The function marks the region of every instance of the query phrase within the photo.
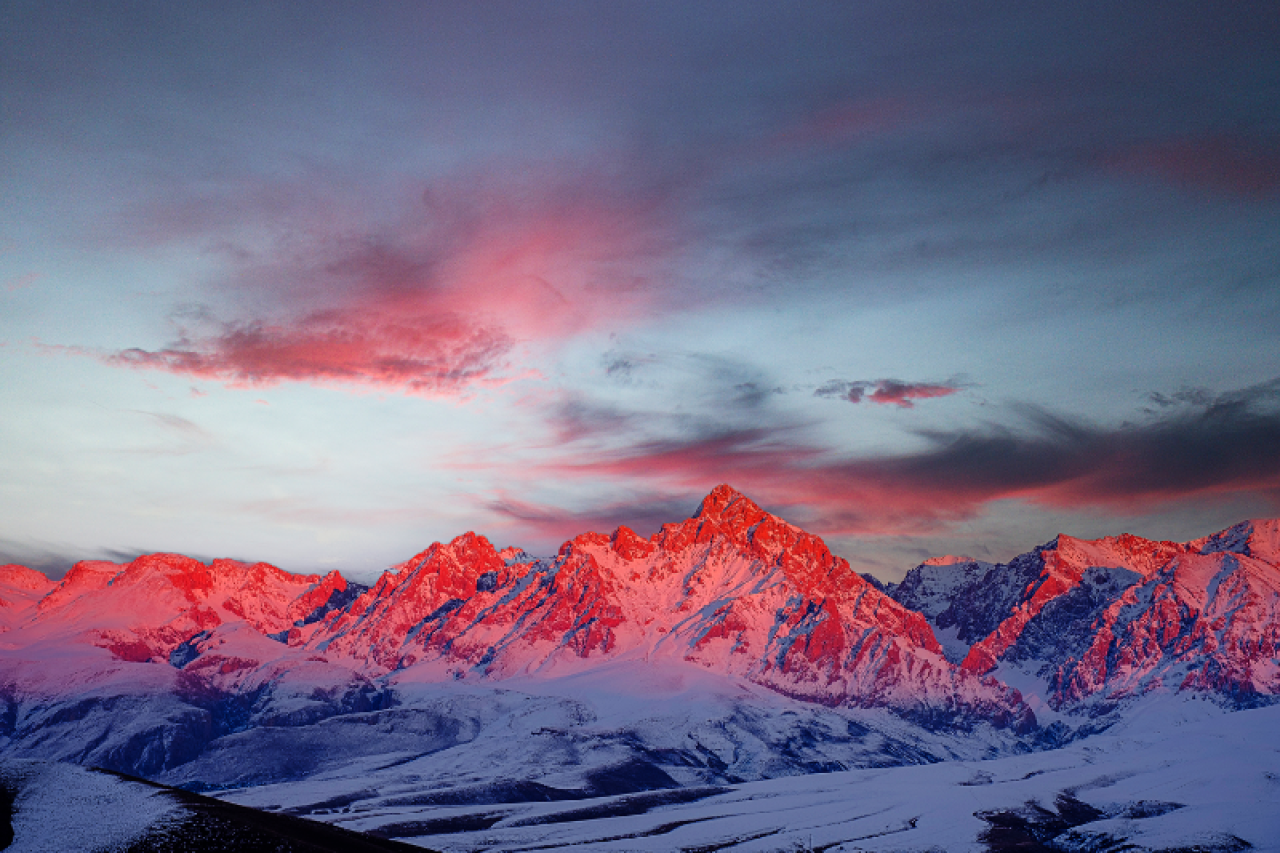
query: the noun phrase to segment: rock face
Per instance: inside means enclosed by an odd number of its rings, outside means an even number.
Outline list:
[[[417,666],[447,677],[505,678],[581,670],[615,658],[677,659],[760,683],[787,695],[829,705],[881,706],[915,716],[945,714],[1026,726],[1034,724],[1016,692],[948,663],[926,620],[871,586],[815,537],[771,515],[728,486],[720,486],[708,495],[694,516],[644,539],[622,526],[610,535],[587,533],[566,542],[553,560],[505,560],[486,539],[469,533],[446,545],[437,544],[383,577],[348,609],[291,636],[289,642],[380,671]]]
[[[924,565],[913,569],[893,593],[902,604],[919,608],[939,631],[950,629],[967,648],[962,663],[964,670],[989,674],[1011,664],[1046,678],[1050,703],[1061,710],[1092,701],[1110,702],[1156,689],[1203,691],[1242,705],[1258,704],[1280,693],[1280,662],[1276,655],[1280,633],[1280,520],[1246,521],[1218,534],[1186,543],[1157,542],[1127,535],[1085,541],[1064,535],[1005,564],[960,563],[944,567]]]
[[[235,764],[223,783],[253,784],[265,753],[275,756],[270,778],[286,778],[336,752],[322,731],[369,731],[375,720],[402,735],[409,750],[429,735],[455,745],[475,738],[481,753],[492,747],[476,733],[495,723],[495,701],[528,736],[544,739],[538,761],[578,763],[584,741],[610,745],[609,762],[662,760],[662,773],[693,773],[702,781],[833,767],[832,763],[935,760],[982,743],[996,751],[1055,743],[1127,698],[1153,692],[1205,694],[1234,708],[1269,703],[1280,693],[1280,521],[1253,521],[1189,543],[1154,542],[1127,535],[1091,541],[1062,536],[1003,565],[946,556],[917,567],[897,586],[881,588],[859,575],[818,538],[770,514],[726,485],[711,491],[694,515],[645,538],[622,526],[610,534],[583,533],[543,560],[513,548],[500,551],[474,532],[431,546],[364,588],[340,576],[293,575],[269,565],[152,554],[125,564],[81,562],[57,583],[21,566],[0,566],[0,754],[68,760],[154,777],[208,764],[194,783]],[[647,678],[673,698],[661,723],[627,716],[626,731],[603,721],[646,701],[634,686]],[[1043,713],[1085,721],[1041,729],[1025,697],[1008,684],[1016,683]],[[605,696],[600,717],[576,697]],[[367,750],[385,750],[385,738],[369,737]],[[700,706],[686,693],[702,679]],[[422,690],[428,704],[407,709]],[[578,727],[601,721],[588,737]],[[504,752],[495,773],[514,759]]]

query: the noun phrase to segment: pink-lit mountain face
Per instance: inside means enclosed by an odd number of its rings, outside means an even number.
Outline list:
[[[167,661],[171,653],[190,638],[225,623],[243,622],[263,636],[286,630],[348,588],[346,580],[335,571],[325,576],[291,574],[265,563],[246,564],[230,560],[214,560],[209,566],[177,554],[153,554],[140,557],[126,565],[88,561],[77,563],[57,585],[48,582],[33,589],[43,593],[27,616],[20,633],[28,642],[77,641],[108,649],[117,659],[137,662]],[[29,575],[0,575],[0,584],[12,576],[34,584]]]
[[[10,649],[95,646],[116,661],[180,665],[188,679],[201,673],[220,689],[242,686],[244,675],[269,663],[322,663],[368,678],[388,675],[432,681],[557,677],[618,660],[692,663],[718,674],[739,677],[796,698],[829,706],[886,707],[914,717],[945,715],[1031,729],[1035,722],[1016,691],[947,661],[926,620],[869,585],[817,538],[765,512],[739,493],[722,485],[705,499],[696,515],[645,540],[624,527],[607,536],[589,533],[571,539],[552,560],[534,560],[515,550],[500,554],[485,538],[470,533],[432,547],[386,573],[364,593],[335,572],[325,577],[291,575],[267,565],[220,560],[208,565],[177,555],[151,554],[126,565],[81,562],[57,585],[19,567],[8,571],[24,592],[3,608],[11,630],[2,638]]]
[[[1051,705],[1064,709],[1088,700],[1114,701],[1156,690],[1205,692],[1245,704],[1267,701],[1280,692],[1280,520],[1254,520],[1188,543],[1156,542],[1125,534],[1092,541],[1061,535],[1052,542],[1000,566],[967,561],[945,566],[925,564],[913,570],[893,592],[897,601],[926,613],[932,624],[955,639],[948,650],[971,673],[1000,673],[1012,665],[1045,677]]]
[[[787,695],[822,704],[889,707],[909,714],[952,712],[1005,724],[1034,725],[1017,692],[947,662],[926,620],[872,587],[815,537],[771,515],[727,486],[711,492],[693,517],[644,539],[622,526],[610,536],[587,533],[565,543],[554,560],[529,560],[519,555],[502,556],[483,538],[469,533],[444,546],[439,543],[383,577],[347,609],[289,635],[289,643],[348,662],[364,671],[386,672],[411,666],[436,678],[488,677],[566,674],[615,659],[678,660],[747,679]]]
[[[154,554],[127,563],[82,562],[57,583],[19,565],[0,568],[0,753],[75,761],[180,781],[296,779],[304,756],[334,753],[324,721],[362,721],[355,731],[387,733],[359,748],[368,752],[474,740],[501,714],[514,715],[530,734],[568,731],[540,763],[561,761],[581,746],[571,733],[600,714],[581,709],[573,695],[632,695],[634,681],[683,685],[667,692],[696,711],[665,704],[663,723],[644,723],[624,746],[654,768],[644,784],[665,785],[673,768],[701,767],[692,778],[714,781],[827,768],[837,747],[840,766],[935,760],[959,754],[955,735],[996,751],[1049,745],[1148,695],[1207,696],[1228,708],[1270,703],[1280,692],[1280,521],[1253,521],[1187,544],[1152,542],[1128,535],[1089,541],[1064,536],[1002,565],[942,557],[916,568],[887,595],[859,576],[818,538],[780,520],[726,485],[710,492],[695,515],[644,539],[626,528],[574,537],[548,560],[496,548],[473,532],[431,547],[382,575],[370,589],[339,576],[293,575],[267,565]],[[700,725],[705,713],[722,715],[691,747],[673,727]],[[623,728],[602,722],[583,742],[615,742]],[[1052,730],[1041,728],[1032,707],[1056,718]],[[719,754],[699,739],[728,737]],[[554,705],[558,729],[538,721]],[[691,687],[690,672],[714,688]],[[878,734],[865,727],[896,719]],[[270,754],[275,770],[255,769]],[[486,760],[500,771],[510,757]]]

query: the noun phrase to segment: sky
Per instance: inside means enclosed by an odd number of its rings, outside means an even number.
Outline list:
[[[856,568],[892,581],[926,557],[947,553],[1002,560],[1060,534],[1192,539],[1249,517],[1280,516],[1280,9],[1272,2],[916,2],[56,3],[4,0],[0,4],[0,558],[60,575],[77,559],[125,559],[152,550],[270,562],[295,572],[339,570],[359,580],[468,530],[545,555],[576,533],[627,525],[646,535],[692,514],[708,490],[727,482],[770,511],[821,536]]]

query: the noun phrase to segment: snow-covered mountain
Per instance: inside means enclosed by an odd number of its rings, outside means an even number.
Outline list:
[[[363,588],[339,575],[292,575],[271,566],[155,553],[124,564],[80,562],[58,583],[21,566],[0,566],[0,759],[71,761],[204,791],[314,784],[328,802],[384,801],[461,802],[567,801],[714,787],[822,771],[985,759],[1062,745],[1147,714],[1205,716],[1272,703],[1280,692],[1280,521],[1252,521],[1189,543],[1154,542],[1127,535],[1090,541],[1064,536],[1001,565],[950,556],[931,559],[888,588],[860,576],[822,542],[723,485],[710,493],[693,516],[644,539],[628,529],[578,535],[545,560],[494,546],[474,532],[431,546]]]
[[[948,565],[926,564],[913,569],[892,592],[897,601],[922,613],[949,643],[949,650],[968,672],[995,674],[1043,696],[1054,709],[1069,710],[1082,704],[1107,705],[1151,691],[1190,691],[1208,694],[1242,707],[1270,702],[1280,691],[1280,520],[1253,520],[1188,543],[1157,542],[1130,535],[1084,540],[1064,535],[1003,565],[961,561]],[[1043,679],[1043,686],[1033,686],[1018,674]]]
[[[123,565],[100,561],[79,561],[57,584],[23,566],[0,566],[0,626],[13,633],[1,640],[7,645],[35,646],[62,643],[86,643],[107,649],[119,660],[165,662],[175,650],[196,635],[223,624],[242,622],[264,636],[289,629],[297,622],[317,618],[331,599],[340,598],[350,585],[337,571],[324,576],[292,574],[265,563],[247,564],[231,560],[214,560],[209,566],[179,554],[145,555]]]
[[[1015,691],[950,664],[924,618],[881,593],[830,552],[822,540],[770,515],[730,487],[720,486],[708,495],[694,516],[644,539],[623,526],[609,536],[587,533],[568,541],[553,560],[504,560],[486,539],[469,533],[446,545],[437,544],[380,578],[376,585],[347,608],[289,634],[289,643],[349,662],[367,673],[413,668],[429,679],[479,677],[499,680],[520,675],[564,675],[620,659],[691,662],[714,672],[740,677],[796,698],[828,705],[889,708],[925,719],[944,712],[953,724],[970,718],[1031,729],[1035,721]]]

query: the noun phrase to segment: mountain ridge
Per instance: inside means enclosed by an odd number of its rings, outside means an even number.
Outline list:
[[[617,656],[640,655],[645,659],[677,658],[754,681],[788,695],[828,704],[875,704],[913,713],[938,705],[1008,725],[1035,726],[1017,693],[979,675],[966,674],[948,663],[924,618],[900,606],[862,579],[818,538],[770,514],[729,486],[719,486],[708,495],[694,515],[644,538],[621,526],[611,534],[583,533],[567,541],[552,560],[505,560],[486,538],[470,533],[432,547],[388,572],[346,610],[289,636],[289,643],[388,672],[421,666],[441,677],[500,677],[573,671]]]
[[[1070,602],[1076,623],[1088,616],[1172,644],[1176,638],[1156,623],[1208,601],[1204,578],[1194,590],[1178,577],[1204,574],[1190,567],[1197,560],[1247,562],[1241,595],[1267,592],[1280,548],[1280,520],[1252,519],[1185,543],[1149,540],[1129,534],[1087,540],[1064,534],[1001,565],[950,556],[927,559],[885,595],[815,536],[773,515],[727,484],[714,487],[686,521],[666,524],[647,538],[622,525],[609,534],[586,532],[567,540],[552,559],[537,560],[511,547],[501,552],[473,531],[431,546],[382,574],[368,589],[340,575],[294,575],[268,564],[216,559],[207,565],[178,554],[146,554],[126,564],[81,560],[57,583],[24,566],[0,566],[0,623],[7,646],[78,638],[132,662],[162,662],[221,624],[242,620],[265,637],[383,674],[436,660],[442,678],[499,677],[573,668],[620,654],[681,657],[814,702],[910,705],[891,689],[905,677],[914,691],[956,706],[965,689],[1016,714],[1023,713],[1016,691],[1001,692],[988,676],[1006,660],[1028,657],[1028,631]],[[1077,653],[1055,677],[1058,704],[1100,688]],[[1136,594],[1153,583],[1166,603],[1164,616],[1135,617]],[[1216,662],[1237,677],[1191,677],[1184,686],[1214,684],[1239,693],[1241,663]],[[1106,670],[1106,657],[1135,657],[1092,636],[1086,639],[1094,669]],[[1270,655],[1276,638],[1265,630],[1255,641],[1233,634],[1242,654]],[[1280,683],[1253,680],[1251,689],[1278,692]],[[1263,626],[1276,608],[1259,603]],[[1202,625],[1197,635],[1202,648],[1210,630]]]
[[[705,783],[814,770],[1045,748],[1104,729],[1145,696],[1201,696],[1226,709],[1269,704],[1280,694],[1280,569],[1274,561],[1280,523],[1259,518],[1180,545],[1127,535],[1085,541],[1064,534],[1003,564],[951,558],[923,563],[886,594],[811,534],[765,511],[729,486],[719,486],[690,517],[644,537],[625,527],[572,537],[551,557],[537,559],[472,532],[427,547],[365,587],[339,575],[293,575],[268,564],[153,554],[122,564],[85,561],[56,583],[23,567],[0,567],[0,754],[78,761],[184,784],[251,784],[287,776],[300,758],[259,766],[270,750],[332,752],[307,740],[369,719],[398,744],[469,742],[508,707],[533,738],[556,732],[545,761],[566,761],[590,741],[616,760],[645,763],[644,779],[680,778]],[[696,713],[665,704],[661,723],[634,721],[627,681],[696,685],[662,695],[703,697]],[[604,723],[619,707],[644,736]],[[614,711],[591,711],[574,695],[584,689]],[[671,726],[697,733],[694,743],[682,742]],[[523,721],[550,713],[553,725]]]
[[[967,563],[952,568],[944,608],[929,588],[943,571],[927,563],[912,570],[892,593],[904,604],[922,609],[937,630],[952,629],[964,653],[960,666],[972,672],[992,673],[1011,663],[1045,678],[1051,704],[1061,708],[1099,696],[1113,699],[1160,688],[1203,690],[1246,705],[1269,701],[1280,691],[1276,655],[1280,609],[1280,520],[1254,519],[1185,543],[1151,540],[1129,534],[1086,540],[1064,534],[1004,564]]]

